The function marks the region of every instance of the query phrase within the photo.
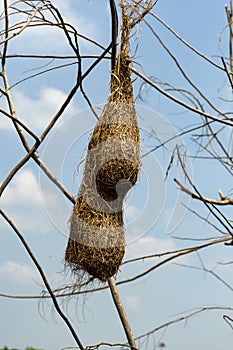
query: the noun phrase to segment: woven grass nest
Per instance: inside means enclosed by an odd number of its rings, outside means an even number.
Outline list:
[[[66,265],[70,266],[73,272],[78,275],[86,273],[104,282],[110,277],[116,274],[124,256],[126,245],[122,210],[124,197],[131,187],[136,183],[140,168],[140,138],[134,101],[133,90],[129,66],[130,62],[129,49],[129,35],[130,31],[129,18],[123,5],[122,7],[121,44],[115,68],[111,76],[111,85],[109,98],[95,127],[89,142],[83,178],[70,220],[70,235],[66,249],[65,256]]]

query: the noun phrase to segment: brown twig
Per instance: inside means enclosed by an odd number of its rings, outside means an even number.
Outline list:
[[[214,216],[230,235],[233,237],[233,232],[232,230],[233,228],[230,222],[229,221],[221,211],[217,208],[215,204],[211,204],[207,202],[203,201],[202,201],[204,205],[208,208],[209,212],[210,213]],[[188,182],[192,187],[197,194],[202,198],[203,198],[202,194],[200,192],[197,188],[197,187],[192,181],[189,175],[186,170],[185,166],[182,161],[179,151],[177,152],[179,161],[185,176]]]
[[[146,270],[141,273],[134,276],[128,279],[116,282],[116,286],[132,282],[141,278],[149,274],[156,269],[178,258],[209,247],[213,245],[230,242],[232,242],[232,236],[228,236],[226,237],[214,239],[209,242],[204,243],[193,247],[186,248],[176,251],[175,250],[173,255],[163,260]],[[66,293],[61,293],[56,295],[57,298],[62,297],[73,296],[81,294],[86,294],[104,290],[108,288],[108,286],[104,286],[98,288],[87,290],[82,290],[74,291]],[[0,296],[8,298],[23,299],[30,299],[50,298],[50,296],[24,296],[10,295],[2,293],[1,292]],[[146,259],[145,256],[140,259]]]
[[[65,193],[67,197],[74,203],[74,199],[68,192],[61,183],[59,183],[57,179],[51,174],[49,170],[35,153],[41,143],[46,137],[49,132],[66,108],[79,87],[77,82],[56,114],[42,134],[40,138],[40,142],[36,142],[31,149],[27,147],[28,151],[27,155],[22,158],[11,171],[5,179],[2,184],[0,188],[0,197],[7,186],[14,176],[22,166],[26,164],[28,160],[32,157],[35,162],[43,169],[41,170],[46,170],[46,175],[49,175],[49,178],[53,180],[54,184]],[[90,66],[82,76],[82,81],[83,81],[107,53],[108,53],[112,45],[109,45],[93,64]]]
[[[117,348],[121,347],[119,348],[122,350],[125,348],[130,348],[130,345],[126,344],[118,343],[114,343],[114,344],[106,342],[101,342],[99,343],[94,345],[88,346],[84,349],[87,350],[97,350],[101,348],[102,346],[105,347],[107,346],[111,348],[117,347]],[[65,350],[66,348],[65,349],[61,349],[61,350]]]
[[[229,72],[227,65],[225,61],[224,57],[221,57],[222,62],[224,67],[224,69],[227,75],[229,81],[232,88],[233,90],[233,73]]]
[[[229,54],[230,66],[231,74],[233,74],[233,21],[232,4],[232,0],[231,0],[230,5],[230,10],[229,8],[226,4],[225,7],[225,9],[227,17],[229,29]]]
[[[217,64],[209,58],[199,51],[186,41],[178,34],[164,21],[157,15],[154,13],[150,12],[150,15],[156,19],[158,21],[174,35],[178,40],[192,51],[203,59],[205,60],[215,67],[221,70],[224,70],[221,66]]]
[[[113,71],[115,67],[116,62],[117,46],[118,28],[118,19],[116,7],[115,2],[115,0],[109,0],[111,13],[112,28],[111,29],[112,40],[112,44],[111,63],[111,70]]]
[[[4,115],[8,118],[10,119],[21,126],[24,130],[38,142],[39,142],[39,140],[38,136],[21,121],[17,119],[17,118],[10,114],[5,111],[6,110],[0,109],[0,113]]]
[[[195,266],[187,265],[179,263],[173,263],[177,266],[178,266],[186,268],[198,270],[203,271],[208,273],[214,277],[220,282],[224,285],[232,292],[233,292],[233,287],[228,283],[221,277],[215,272],[212,270],[208,269],[204,266]]]
[[[183,321],[187,321],[188,318],[194,317],[202,313],[210,311],[219,311],[226,310],[233,311],[233,308],[229,307],[213,306],[206,306],[187,314],[187,315],[179,317],[173,320],[167,322],[153,329],[152,330],[137,337],[136,336],[136,340],[138,340],[147,337],[164,328],[166,328],[174,324],[179,323]]]
[[[201,115],[207,118],[222,124],[233,126],[233,121],[229,118],[221,119],[215,116],[209,114],[193,107],[189,105],[181,100],[168,93],[163,89],[156,84],[150,79],[138,71],[138,70],[131,66],[130,68],[132,72],[142,79],[147,83],[158,91],[163,95],[170,99],[174,102],[184,107],[184,108],[193,112],[196,114]]]
[[[168,47],[167,47],[163,41],[160,37],[148,22],[146,19],[144,22],[151,31],[152,33],[159,42],[162,47],[163,47],[174,62],[176,66],[184,78],[188,83],[201,97],[215,112],[219,115],[225,116],[220,110],[216,108],[213,104],[203,93],[200,88],[198,88],[196,84],[193,81],[193,79],[190,79],[187,74],[182,67],[178,60]]]
[[[221,191],[219,193],[221,198],[219,200],[207,198],[199,195],[199,194],[193,192],[180,183],[175,177],[174,180],[177,184],[178,185],[180,190],[186,193],[192,197],[192,198],[197,199],[204,202],[217,205],[233,205],[233,199],[228,197],[224,196]]]
[[[231,328],[233,331],[233,319],[227,315],[223,315],[223,318],[224,320]]]

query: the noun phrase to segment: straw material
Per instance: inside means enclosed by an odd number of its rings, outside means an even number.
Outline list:
[[[70,235],[65,255],[65,261],[75,274],[81,274],[85,272],[102,281],[116,274],[124,256],[125,250],[125,237],[123,219],[123,201],[126,194],[136,182],[140,168],[140,138],[134,102],[133,91],[129,67],[130,62],[129,53],[129,18],[123,5],[122,12],[121,45],[115,68],[111,76],[111,84],[110,95],[89,142],[83,178],[70,221]]]

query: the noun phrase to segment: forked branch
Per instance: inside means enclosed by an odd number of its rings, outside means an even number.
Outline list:
[[[174,180],[177,185],[178,185],[180,190],[186,193],[192,197],[192,198],[197,199],[204,202],[216,205],[233,205],[233,199],[223,195],[222,191],[221,190],[217,191],[219,192],[220,199],[213,199],[201,196],[198,194],[193,192],[183,185],[175,178]]]

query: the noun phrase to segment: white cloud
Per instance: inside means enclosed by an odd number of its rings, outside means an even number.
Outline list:
[[[39,185],[37,180],[35,176],[31,171],[26,169],[17,174],[5,190],[2,196],[2,207],[7,209],[9,215],[19,228],[25,230],[32,232],[37,232],[44,233],[48,232],[51,228],[51,224],[48,219],[41,197],[41,193]],[[52,195],[52,194],[48,196],[49,198],[49,203],[52,208],[56,206],[56,201]]]
[[[35,206],[41,203],[41,198],[40,193],[39,186],[36,179],[34,174],[29,170],[23,170],[19,175],[15,177],[15,179],[8,187],[4,192],[3,195],[3,201],[4,205],[8,206],[14,204],[21,204],[29,201],[31,205]]]
[[[14,96],[15,100],[16,109],[20,118],[30,127],[37,130],[43,130],[48,124],[54,115],[58,110],[66,98],[66,94],[59,90],[54,88],[43,88],[39,93],[37,99],[32,99],[26,96],[20,92],[16,92]],[[72,113],[75,111],[71,103],[68,109],[67,108],[67,113]]]
[[[137,311],[141,308],[140,307],[141,302],[139,296],[130,294],[131,295],[126,295],[124,299],[125,299],[125,304],[128,309],[133,311]]]
[[[133,274],[137,274],[156,264],[159,262],[166,261],[167,258],[176,255],[174,254],[167,254],[163,256],[160,254],[166,253],[170,253],[178,249],[171,238],[162,239],[153,237],[143,237],[132,243],[127,245],[126,253],[124,259],[125,261],[141,257],[142,258],[148,256],[153,256],[153,258],[144,259],[138,260],[139,265],[135,262],[131,264],[123,265],[122,269],[124,272],[124,278],[128,278]],[[190,260],[193,256],[189,254],[183,256],[177,257],[173,260],[166,262],[163,266],[169,267],[169,269],[179,269],[181,268],[174,263],[177,263],[186,265],[190,264]]]
[[[58,28],[46,26],[39,27],[31,27],[24,30],[15,40],[11,42],[11,51],[19,53],[28,52],[36,54],[47,54],[45,53],[62,54],[67,53],[67,49],[69,46],[66,39],[61,30],[58,29]]]
[[[127,221],[128,220],[130,221],[135,218],[135,216],[139,213],[139,209],[135,206],[131,204],[129,205],[125,205],[124,209],[124,213]]]
[[[30,129],[37,131],[42,131],[49,123],[64,101],[66,97],[65,93],[57,89],[49,87],[47,87],[40,90],[37,98],[31,98],[25,95],[19,91],[15,91],[13,95],[15,105],[17,113],[18,118],[27,125]],[[8,120],[5,118],[1,124],[0,128],[8,129],[12,127]],[[74,106],[71,102],[65,113],[68,114],[73,114],[75,110]]]
[[[36,270],[36,269],[29,265],[23,264],[18,263],[11,260],[9,260],[0,265],[0,276],[16,283],[25,284],[33,284],[36,279],[38,279],[38,274]]]
[[[162,239],[157,238],[149,236],[146,237],[142,237],[135,241],[127,245],[127,257],[125,258],[129,259],[141,256],[148,255],[156,254],[168,251],[174,250],[175,248],[174,244],[170,238]]]
[[[65,21],[66,21],[74,26],[78,31],[78,32],[88,36],[96,35],[99,31],[98,27],[89,19],[79,12],[79,14],[77,17],[77,11],[73,6],[73,2],[70,0],[65,0],[67,1],[61,0],[55,0],[53,3],[59,10],[64,17]]]
[[[27,52],[44,54],[49,53],[56,53],[63,54],[71,51],[68,41],[64,32],[62,29],[52,25],[45,25],[41,26],[36,26],[28,27],[11,41],[11,50],[18,53]],[[77,31],[78,33],[96,40],[100,33],[100,32],[96,24],[82,14],[78,14],[71,1],[55,0],[57,1],[53,1],[53,5],[58,8],[65,22],[71,24]],[[44,15],[48,22],[57,23],[49,11],[44,11]],[[27,21],[28,18],[21,14],[20,16],[13,16],[11,20],[19,22],[22,21]],[[90,42],[84,40],[85,46],[89,46]]]

